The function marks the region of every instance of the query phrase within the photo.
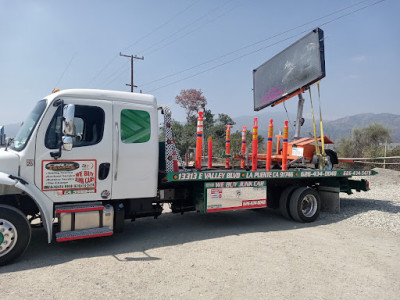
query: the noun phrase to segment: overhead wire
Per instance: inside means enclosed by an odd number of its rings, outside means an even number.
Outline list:
[[[157,31],[169,23],[174,19],[180,15],[188,10],[199,2],[201,1],[199,0],[193,2],[182,10],[177,13],[166,21],[148,33],[126,47],[123,49],[126,50],[130,48],[134,45],[138,43],[139,41],[143,40]],[[87,86],[89,86],[117,59],[119,55],[117,54],[116,54],[108,61],[92,79],[88,82]]]
[[[169,38],[191,26],[207,16],[220,8],[225,6],[231,0],[228,0],[224,2],[224,3],[209,11],[205,14],[198,18],[194,21],[187,25],[180,28],[179,30],[165,38],[155,44],[154,44],[146,49],[150,49]],[[193,30],[184,34],[177,38],[158,48],[157,48],[150,52],[151,53],[152,53],[161,49],[174,42],[195,31],[204,26],[204,23]],[[237,7],[239,5],[237,5],[226,11],[216,17],[217,18],[219,18],[229,13]],[[197,3],[197,2],[180,12],[179,13],[175,15],[175,17],[179,15]],[[119,55],[116,55],[113,60],[111,60],[107,67],[112,63],[115,61],[118,56]],[[143,53],[144,51],[146,55],[149,54],[146,50],[141,50],[143,51],[137,51]],[[162,23],[165,24],[172,20],[172,17],[169,21]],[[214,19],[205,24],[207,24],[215,20],[215,17]],[[103,84],[107,80],[102,80]],[[163,26],[158,26],[159,29]],[[241,1],[243,0],[238,0]],[[103,70],[105,69],[104,67]]]
[[[185,80],[195,77],[207,72],[223,66],[238,60],[242,58],[253,54],[265,49],[294,38],[307,32],[313,29],[308,29],[300,32],[289,37],[283,39],[271,44],[267,45],[255,50],[246,53],[230,60],[219,64],[191,75],[185,77],[181,79],[177,80],[156,88],[151,89],[147,92],[152,92],[166,87]],[[318,27],[321,27],[336,21],[347,16],[355,13],[362,10],[380,3],[387,0],[380,0],[373,3],[347,13],[325,22],[318,25]],[[359,3],[365,2],[364,0]],[[226,56],[228,55],[223,55]]]
[[[227,0],[217,7],[210,10],[193,21],[192,22],[181,27],[176,31],[157,42],[144,49],[143,49],[138,52],[145,53],[151,49],[172,37],[177,34],[185,30],[194,24],[196,24],[197,23],[211,14],[215,11],[224,6],[229,2],[231,1],[229,0]]]
[[[238,7],[242,5],[244,3],[240,3],[232,7],[231,8],[231,9],[224,11],[219,15],[215,16],[214,18],[210,20],[206,23],[205,24],[201,24],[195,28],[183,34],[178,37],[155,49],[149,52],[146,52],[147,55],[151,54],[160,50],[191,34],[198,30],[206,25],[208,25],[213,22],[228,14],[234,10]]]
[[[172,73],[151,81],[140,84],[142,87],[168,78],[173,77],[180,74],[194,69],[199,67],[221,59],[249,48],[261,43],[268,41],[285,34],[305,26],[320,20],[336,14],[354,7],[371,0],[364,0],[359,2],[341,9],[337,10],[333,12],[318,18],[312,20],[297,26],[281,32],[263,39],[229,52],[215,58],[208,60],[196,65],[177,72]]]
[[[130,64],[129,64],[125,61],[122,65],[107,78],[103,83],[106,86],[108,86],[121,76],[123,73],[124,72],[128,70],[130,66]]]
[[[120,70],[122,71],[118,73],[114,78],[114,79],[111,80],[105,85],[109,86],[110,85],[122,76],[122,74],[128,70],[129,70],[129,65],[127,65],[124,69]]]
[[[152,92],[168,86],[177,83],[197,76],[202,74],[220,67],[238,60],[242,58],[260,51],[278,44],[291,39],[300,35],[308,31],[309,30],[305,30],[301,32],[284,39],[278,41],[274,43],[247,53],[244,54],[240,56],[214,66],[194,74],[188,76],[182,79],[177,80],[163,86],[153,89],[147,92]]]
[[[124,50],[128,50],[129,49],[140,42],[148,37],[168,24],[177,17],[182,14],[188,10],[192,7],[196,5],[201,0],[196,0],[198,1],[194,1],[189,5],[182,10],[177,13],[170,18],[166,21],[158,26],[148,33],[139,38],[134,42],[127,46]]]
[[[75,52],[71,57],[71,58],[69,62],[63,71],[56,84],[55,83],[55,88],[53,89],[57,89],[57,88],[59,84],[63,78],[66,72],[69,68],[71,64],[77,53]]]
[[[127,62],[125,61],[117,65],[119,66],[115,68],[111,71],[112,73],[110,74],[102,80],[101,81],[99,84],[101,86],[107,86],[109,82],[123,70],[125,70],[127,66]]]

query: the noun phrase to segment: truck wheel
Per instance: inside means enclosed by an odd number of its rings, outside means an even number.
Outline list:
[[[289,208],[290,206],[290,214],[293,219],[299,222],[313,222],[318,216],[320,211],[321,203],[320,198],[318,192],[314,189],[306,187],[298,187],[293,193],[290,199]]]
[[[26,249],[29,244],[31,237],[31,229],[29,224],[24,214],[17,209],[11,206],[5,205],[0,205],[0,266],[4,265],[22,255]]]
[[[282,215],[286,218],[290,220],[292,220],[292,218],[290,214],[290,210],[289,205],[290,199],[293,192],[297,187],[293,186],[288,186],[290,187],[286,187],[282,192],[280,196],[279,204],[279,208]]]

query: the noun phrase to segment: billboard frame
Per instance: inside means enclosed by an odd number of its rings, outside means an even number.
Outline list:
[[[309,33],[293,43],[264,63],[255,69],[253,71],[253,103],[254,111],[258,111],[265,108],[265,107],[272,106],[272,107],[289,99],[307,90],[309,86],[319,81],[326,76],[325,64],[324,43],[324,33],[322,29],[316,28]],[[284,53],[289,49],[293,48],[305,39],[309,38],[310,35],[315,35],[316,33],[318,37],[319,55],[319,59],[321,71],[320,75],[310,81],[306,84],[297,87],[291,90],[287,91],[272,101],[267,103],[263,105],[259,105],[256,101],[256,72],[267,65],[278,57]]]

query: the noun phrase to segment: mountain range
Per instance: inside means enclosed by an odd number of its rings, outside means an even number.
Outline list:
[[[350,136],[353,128],[361,128],[373,123],[377,123],[389,128],[392,138],[393,143],[400,143],[400,115],[385,113],[376,114],[370,113],[364,113],[345,117],[334,120],[323,121],[323,125],[324,135],[327,136],[335,142],[339,142],[341,138]],[[266,137],[267,135],[269,120],[273,118],[274,128],[274,135],[283,130],[285,120],[289,120],[289,137],[293,137],[295,129],[294,124],[297,117],[293,114],[288,114],[281,112],[274,112],[276,113],[260,114],[261,113],[251,116],[243,116],[232,119],[237,123],[233,126],[233,131],[240,130],[241,132],[242,126],[247,126],[247,130],[252,130],[254,117],[258,117],[258,134]],[[312,119],[306,119],[301,129],[301,137],[313,136],[313,124]],[[315,119],[316,125],[317,135],[320,136],[320,129],[319,114]]]
[[[14,138],[18,131],[21,126],[21,124],[19,123],[14,123],[16,124],[12,124],[4,125],[4,133],[5,133],[7,137],[11,137]]]

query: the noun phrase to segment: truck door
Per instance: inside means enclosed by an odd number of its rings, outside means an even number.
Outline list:
[[[113,198],[117,199],[136,198],[148,198],[155,197],[157,193],[158,173],[158,140],[157,111],[156,107],[137,103],[114,102],[113,104],[115,137],[114,144],[113,194]]]
[[[52,158],[51,153],[57,153],[60,139],[60,129],[62,125],[62,106],[55,107],[51,106],[40,125],[36,139],[37,143],[35,155],[35,185],[55,202],[72,202],[96,200],[105,200],[111,198],[112,176],[110,171],[112,167],[112,103],[105,101],[86,99],[65,98],[63,104],[75,104],[73,148],[69,151],[61,150],[61,157],[57,159]]]

